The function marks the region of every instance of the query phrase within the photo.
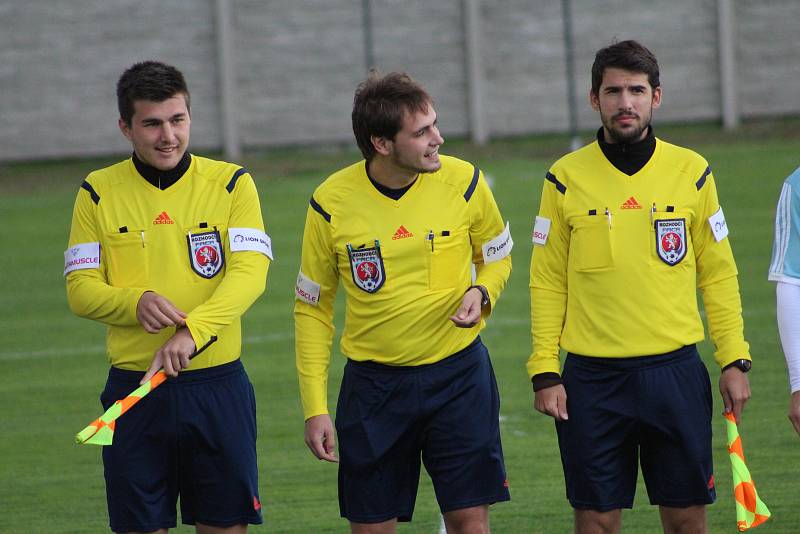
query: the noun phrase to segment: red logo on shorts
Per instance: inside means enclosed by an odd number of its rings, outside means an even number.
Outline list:
[[[259,511],[261,508],[261,504],[256,496],[253,496],[253,507],[255,511]]]
[[[714,477],[713,473],[712,473],[708,481],[708,489],[710,490],[714,488],[715,484]]]
[[[503,485],[504,487],[508,488],[509,486],[509,484],[508,479],[505,479]]]

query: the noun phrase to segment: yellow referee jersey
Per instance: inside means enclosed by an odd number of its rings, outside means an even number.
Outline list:
[[[471,264],[476,264],[477,278],[474,283],[485,286],[494,305],[511,272],[510,250],[513,243],[482,173],[470,163],[442,155],[439,171],[421,175],[399,200],[390,199],[378,191],[369,180],[364,160],[331,175],[314,193],[308,209],[303,241],[301,267],[296,286],[295,319],[296,355],[305,418],[327,413],[327,380],[333,332],[333,305],[340,282],[346,294],[346,317],[340,349],[348,358],[361,361],[368,360],[390,365],[411,366],[436,362],[466,347],[484,327],[484,321],[470,329],[458,328],[447,318],[457,310],[465,292],[472,283]]]
[[[145,291],[152,290],[166,297],[188,315],[186,322],[198,349],[216,335],[219,340],[191,362],[192,370],[234,361],[240,356],[241,340],[240,317],[264,290],[268,268],[272,255],[269,237],[265,234],[255,185],[248,172],[233,164],[192,156],[189,168],[177,182],[165,190],[156,188],[139,175],[131,159],[91,173],[82,185],[75,202],[68,249],[65,253],[65,271],[69,306],[75,314],[107,324],[107,352],[111,364],[122,369],[146,370],[152,361],[155,351],[175,333],[172,327],[155,334],[148,334],[136,320],[136,304]]]
[[[657,139],[654,153],[646,165],[631,177],[613,167],[595,142],[558,160],[546,175],[539,212],[534,227],[530,282],[531,292],[533,351],[527,365],[529,376],[545,372],[559,372],[558,347],[577,354],[601,357],[630,357],[663,353],[703,340],[704,332],[697,304],[697,287],[702,291],[711,337],[716,347],[715,358],[722,367],[739,358],[749,358],[749,345],[744,341],[737,273],[711,169],[703,158],[692,151]]]

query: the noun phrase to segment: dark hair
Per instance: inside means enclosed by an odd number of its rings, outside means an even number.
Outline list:
[[[371,137],[381,137],[393,140],[402,127],[405,114],[415,112],[425,112],[433,102],[429,94],[407,74],[402,72],[392,72],[383,76],[376,70],[372,68],[367,79],[359,84],[355,92],[351,118],[353,130],[358,146],[367,161],[371,160],[376,153]]]
[[[645,73],[648,77],[648,81],[652,89],[660,86],[659,69],[656,57],[651,51],[636,41],[632,40],[625,40],[601,49],[597,52],[592,67],[592,85],[591,90],[593,94],[597,95],[603,80],[605,69],[610,68],[618,68],[637,73]]]
[[[182,73],[174,67],[157,61],[145,61],[134,64],[122,74],[117,83],[117,99],[120,116],[127,125],[131,127],[131,122],[134,111],[134,102],[138,100],[147,100],[155,102],[162,102],[178,94],[183,94],[186,101],[187,111],[190,107],[190,96],[187,85]]]

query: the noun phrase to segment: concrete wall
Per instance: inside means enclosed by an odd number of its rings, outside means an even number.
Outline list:
[[[175,64],[187,75],[193,99],[193,149],[221,147],[220,112],[214,0],[6,0],[0,3],[0,160],[128,152],[129,147],[116,128],[115,82],[122,70],[137,60],[158,59]],[[247,148],[302,143],[351,142],[350,111],[354,87],[365,74],[363,0],[232,0],[236,117],[241,141]],[[721,111],[717,35],[717,0],[675,0],[657,3],[632,0],[572,0],[577,86],[576,106],[580,127],[593,127],[598,121],[586,102],[593,52],[615,39],[638,38],[656,53],[661,65],[664,100],[656,120],[689,121],[719,119]],[[486,126],[491,136],[564,131],[569,127],[562,10],[557,0],[480,0],[480,47]],[[371,0],[374,62],[382,70],[406,70],[423,83],[436,98],[441,125],[445,134],[466,135],[469,128],[463,0]],[[794,25],[800,18],[800,1],[772,0],[765,2],[735,1],[735,49],[739,111],[744,118],[800,113],[800,101],[790,90],[800,84],[800,57]]]

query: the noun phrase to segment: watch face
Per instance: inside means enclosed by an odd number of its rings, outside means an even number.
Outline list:
[[[752,361],[743,359],[739,361],[740,365],[740,369],[746,372],[750,370],[752,365]]]

